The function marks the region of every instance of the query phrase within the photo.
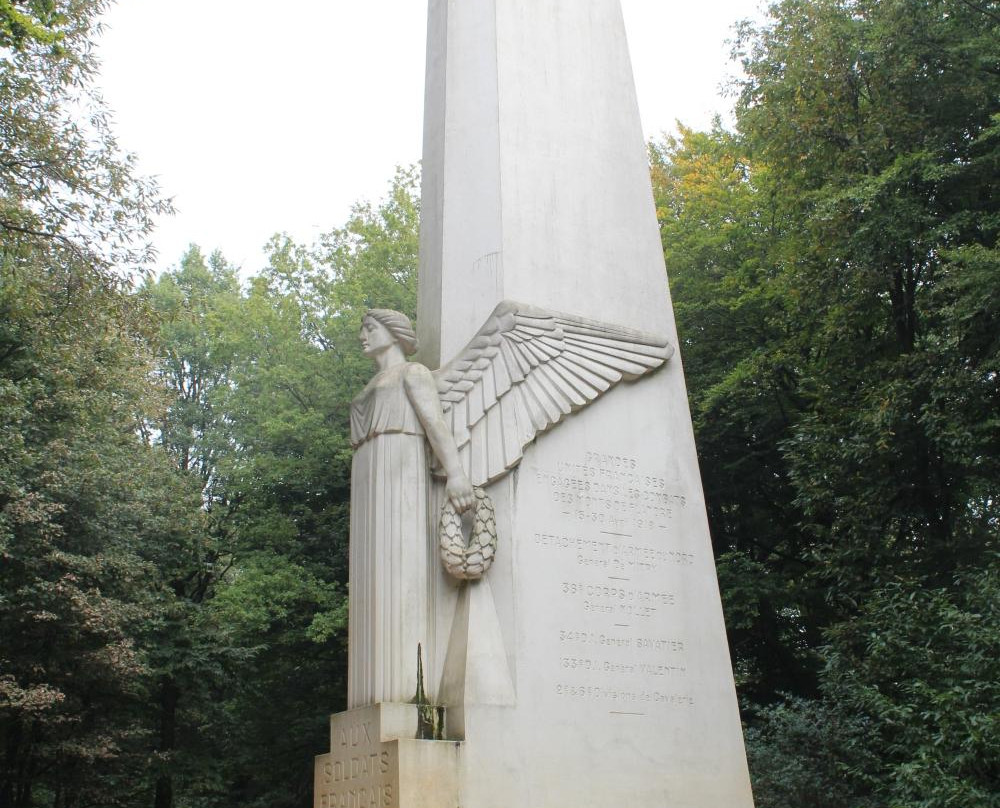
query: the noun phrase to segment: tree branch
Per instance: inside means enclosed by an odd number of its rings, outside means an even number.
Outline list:
[[[1000,14],[997,14],[985,8],[978,5],[970,0],[960,0],[958,1],[973,11],[979,12],[991,19],[996,23],[1000,25]]]

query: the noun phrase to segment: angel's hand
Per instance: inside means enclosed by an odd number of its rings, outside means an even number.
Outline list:
[[[471,508],[474,504],[474,498],[473,487],[467,475],[460,473],[449,476],[446,485],[446,493],[450,502],[457,512],[461,513]]]

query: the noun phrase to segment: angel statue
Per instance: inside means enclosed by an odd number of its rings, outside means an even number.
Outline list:
[[[443,539],[442,552],[448,571],[459,577],[478,577],[488,568],[495,546],[454,547],[456,516],[475,506],[489,528],[491,505],[481,489],[512,471],[533,439],[623,380],[633,380],[663,364],[674,351],[665,339],[629,329],[507,301],[500,303],[476,335],[456,358],[435,372],[406,358],[417,351],[417,339],[409,318],[395,310],[373,309],[364,316],[359,336],[364,354],[376,361],[377,372],[351,404],[351,436],[354,453],[351,488],[349,631],[349,709],[381,702],[411,701],[417,688],[417,646],[427,641],[433,614],[429,583],[437,542],[432,529],[439,515],[429,513],[435,478],[444,478],[445,511],[440,518]]]

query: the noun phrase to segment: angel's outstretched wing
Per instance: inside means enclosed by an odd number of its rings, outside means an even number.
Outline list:
[[[500,304],[470,343],[453,361],[434,372],[445,418],[455,437],[462,462],[475,486],[493,482],[517,465],[527,444],[569,414],[585,406],[623,379],[632,380],[660,366],[674,353],[666,339],[629,329],[507,301]]]

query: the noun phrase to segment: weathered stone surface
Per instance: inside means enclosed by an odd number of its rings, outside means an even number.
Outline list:
[[[444,681],[440,694],[452,699],[457,626],[467,625],[467,637],[477,636],[477,613],[500,632],[487,654],[505,655],[514,690],[514,704],[494,704],[468,664],[462,671],[461,703],[448,706],[462,715],[462,808],[601,806],[621,801],[674,808],[749,808],[753,806],[681,364],[676,356],[654,374],[615,388],[528,446],[518,469],[486,488],[496,505],[499,549],[488,576],[494,607],[469,610],[468,591],[440,572],[431,583],[435,641],[427,660],[429,682]],[[677,342],[618,0],[430,0],[419,325],[422,361],[433,367],[460,351],[500,300],[510,299],[657,334]]]
[[[352,494],[351,704],[362,708],[333,718],[330,754],[317,759],[316,806],[590,808],[623,802],[667,808],[749,808],[753,805],[690,419],[675,329],[618,0],[430,0],[420,284],[420,364],[404,362],[416,340],[395,313],[383,311],[362,338],[381,371],[355,402],[356,489]],[[445,499],[473,502],[473,485],[483,485],[495,507],[496,552],[457,563],[459,581],[439,564],[438,522]],[[414,705],[369,703],[406,700],[416,687],[415,643],[424,647],[426,692],[448,706],[447,736],[463,742],[420,741],[420,711]],[[458,559],[457,520],[449,520],[444,554]],[[439,466],[448,478],[448,490],[433,480]],[[392,404],[377,418],[380,394]],[[434,376],[427,371],[456,356]]]
[[[417,342],[409,318],[400,312],[373,308],[363,319],[360,337],[365,354],[375,360],[379,370],[351,403],[352,441],[355,451],[352,469],[350,552],[350,599],[348,703],[351,709],[383,701],[401,702],[417,692],[417,649],[436,659],[434,578],[440,558],[450,577],[466,581],[480,580],[495,560],[497,545],[495,510],[490,496],[479,486],[497,482],[520,463],[526,446],[624,380],[634,380],[659,368],[674,352],[664,337],[505,300],[495,308],[479,331],[450,363],[435,371],[405,359]],[[434,551],[429,523],[440,510],[438,552]],[[468,543],[463,535],[460,511],[468,508],[472,525]],[[447,483],[431,480],[430,468]],[[442,509],[427,505],[443,500]]]
[[[419,721],[418,709],[414,704],[383,704],[342,713],[331,717],[331,753],[317,756],[314,769],[314,808],[457,808],[460,744],[445,741],[417,740]]]

